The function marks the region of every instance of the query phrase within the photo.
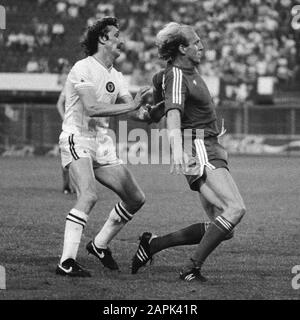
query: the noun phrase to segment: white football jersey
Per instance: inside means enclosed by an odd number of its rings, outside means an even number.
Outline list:
[[[65,102],[65,115],[62,128],[65,133],[78,134],[84,136],[94,136],[105,133],[109,125],[109,117],[89,117],[76,91],[75,86],[77,84],[84,83],[84,82],[93,84],[96,90],[97,100],[106,103],[114,104],[118,98],[126,95],[130,95],[128,86],[122,74],[114,68],[108,69],[93,57],[89,55],[88,57],[79,61],[73,66],[68,75],[65,86],[66,101]]]

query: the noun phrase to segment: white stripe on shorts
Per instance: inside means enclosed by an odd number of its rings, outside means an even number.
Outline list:
[[[206,166],[210,169],[212,170],[215,169],[215,165],[214,167],[211,163],[209,163],[207,154],[203,139],[195,139],[194,142],[196,148],[196,152],[199,160],[200,168],[200,176],[202,176],[204,171],[204,167]]]

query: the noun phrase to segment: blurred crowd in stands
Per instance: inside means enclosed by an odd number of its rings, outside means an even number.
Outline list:
[[[119,19],[126,49],[118,61],[118,67],[123,73],[133,75],[133,84],[148,83],[154,72],[163,66],[157,57],[157,50],[155,44],[155,35],[162,26],[170,21],[174,21],[194,25],[204,42],[206,51],[201,67],[203,75],[242,81],[251,81],[258,76],[275,76],[279,83],[288,84],[299,78],[300,50],[300,33],[291,29],[291,8],[296,4],[300,4],[300,0],[130,0],[5,0],[4,4],[7,14],[8,29],[0,35],[0,72],[65,72],[78,59],[83,57],[79,42],[85,28],[98,18],[108,15],[116,15]]]

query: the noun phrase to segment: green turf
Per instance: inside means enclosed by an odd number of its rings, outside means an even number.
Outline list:
[[[300,290],[293,290],[291,286],[292,275],[291,270],[294,265],[300,264],[299,255],[300,234],[299,221],[300,159],[280,157],[235,157],[230,160],[231,170],[245,200],[247,211],[245,218],[237,228],[235,238],[222,244],[208,259],[202,273],[210,279],[208,283],[184,283],[178,279],[178,272],[184,262],[194,251],[195,247],[183,247],[171,248],[156,255],[153,265],[142,270],[136,275],[130,275],[130,261],[137,247],[137,236],[147,229],[161,235],[204,219],[203,212],[198,202],[196,193],[190,192],[183,176],[170,176],[168,166],[134,166],[130,167],[146,194],[147,201],[144,207],[131,223],[126,226],[111,244],[111,248],[122,270],[119,274],[104,270],[93,257],[87,256],[84,246],[102,225],[108,213],[118,199],[113,193],[103,187],[99,187],[99,202],[93,210],[81,243],[78,260],[92,271],[93,277],[88,279],[72,279],[56,276],[54,272],[62,247],[65,218],[74,201],[74,197],[61,194],[61,176],[59,158],[34,158],[16,159],[0,158],[1,177],[0,184],[0,265],[5,266],[7,274],[7,290],[0,291],[0,299],[182,299],[300,299]]]

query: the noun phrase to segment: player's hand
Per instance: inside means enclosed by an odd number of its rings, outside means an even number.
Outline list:
[[[142,106],[137,110],[136,115],[139,120],[150,120],[149,110],[148,106],[150,105],[145,105],[147,106]]]
[[[171,162],[170,173],[173,174],[186,174],[188,171],[188,157],[186,153],[181,149],[182,150],[177,150],[173,151],[171,158]]]
[[[147,93],[148,93],[151,88],[150,86],[144,86],[146,87],[142,87],[137,93],[134,99],[134,110],[135,110],[141,107],[143,102],[143,99]]]
[[[158,110],[156,109],[161,108],[165,101],[163,100],[154,105],[147,104],[144,106],[149,113],[153,110]]]
[[[154,123],[157,119],[158,121],[160,120],[162,116],[161,112],[165,112],[157,109],[164,104],[164,101],[162,101],[154,105],[147,104],[142,106],[137,110],[135,114],[137,119],[138,119],[142,121],[147,121],[149,124],[154,121]]]
[[[150,105],[151,104],[147,104],[143,107],[147,110],[148,114],[154,106]]]

